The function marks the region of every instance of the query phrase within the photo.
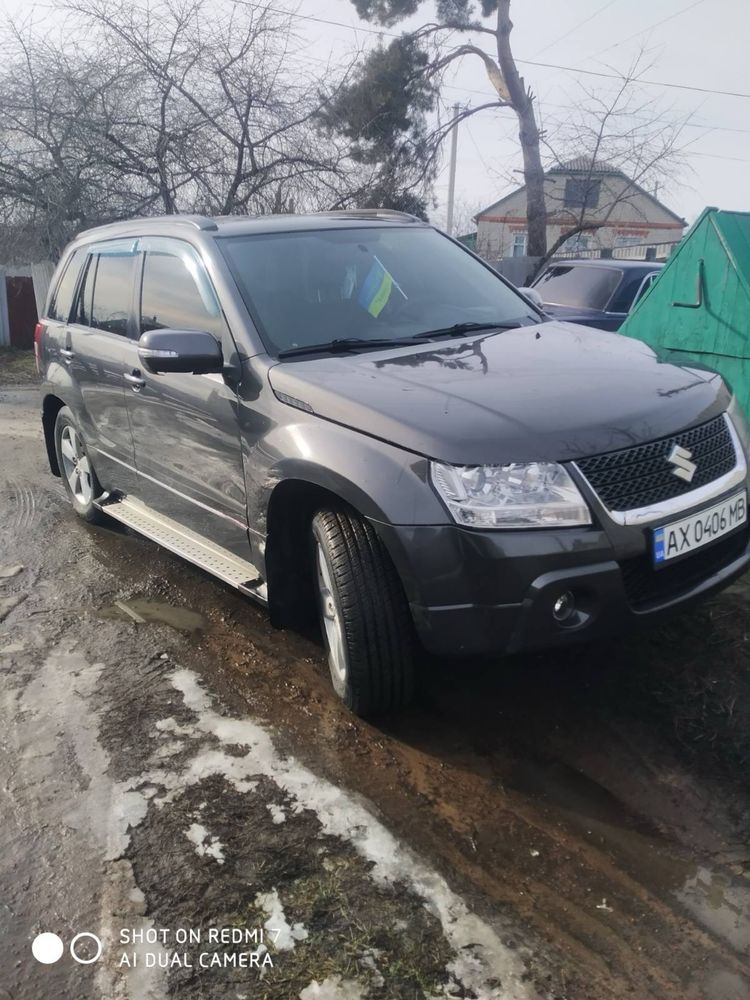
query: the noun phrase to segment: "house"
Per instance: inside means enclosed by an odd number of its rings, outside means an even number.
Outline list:
[[[643,244],[678,243],[688,223],[619,170],[604,162],[593,162],[589,157],[580,157],[549,169],[545,175],[545,191],[548,216],[547,245],[551,248],[562,234],[582,221],[600,223],[599,228],[573,236],[564,246],[566,253]],[[527,239],[526,208],[526,188],[520,187],[483,210],[477,216],[477,253],[489,259],[525,256]]]

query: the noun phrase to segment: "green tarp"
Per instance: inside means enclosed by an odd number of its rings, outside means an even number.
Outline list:
[[[687,234],[658,277],[627,319],[620,332],[645,342],[671,362],[718,370],[734,391],[746,413],[750,414],[750,213],[721,211],[715,208],[707,208]]]

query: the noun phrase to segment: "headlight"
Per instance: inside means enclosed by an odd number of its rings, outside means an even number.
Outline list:
[[[563,467],[555,463],[512,464],[503,466],[456,466],[431,462],[431,475],[433,483],[457,524],[473,527],[506,528],[579,526],[591,524],[590,512],[577,487]]]

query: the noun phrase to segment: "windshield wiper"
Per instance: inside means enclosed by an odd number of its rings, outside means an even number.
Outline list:
[[[410,337],[408,338],[382,338],[376,339],[354,338],[340,338],[318,344],[297,346],[276,352],[278,358],[283,358],[311,353],[341,353],[366,348],[384,348],[382,347],[417,345],[420,341]]]
[[[446,336],[459,336],[483,330],[497,329],[498,330],[520,328],[522,324],[516,320],[511,322],[490,323],[470,322],[458,323],[449,327],[426,331],[416,334],[414,338],[423,339],[429,339],[433,337]]]

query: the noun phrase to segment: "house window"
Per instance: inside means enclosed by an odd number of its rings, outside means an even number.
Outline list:
[[[643,237],[637,236],[633,237],[623,236],[617,236],[615,242],[615,247],[624,247],[641,245],[643,242]]]
[[[565,208],[593,209],[598,207],[600,194],[601,180],[594,181],[587,178],[571,178],[566,181],[564,200]]]
[[[567,240],[561,249],[561,252],[568,253],[578,253],[590,250],[590,237],[582,234],[576,234]]]
[[[512,254],[513,257],[521,257],[526,255],[527,233],[524,232],[520,233],[515,233],[513,237]]]

